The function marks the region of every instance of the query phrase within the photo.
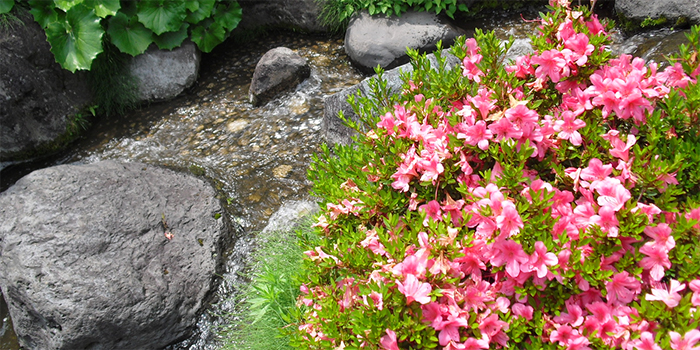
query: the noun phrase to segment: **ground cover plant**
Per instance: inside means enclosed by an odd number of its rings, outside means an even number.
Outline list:
[[[700,125],[700,90],[697,86],[700,27],[692,28],[688,42],[666,68],[626,55],[614,58],[606,48],[609,43],[605,25],[585,7],[572,8],[566,0],[550,1],[550,11],[541,15],[539,31],[531,38],[535,52],[507,63],[503,60],[510,43],[502,43],[491,33],[477,32],[474,38],[458,40],[451,50],[463,63],[450,69],[437,51],[439,69],[431,69],[427,59],[412,51],[414,71],[404,76],[404,92],[392,97],[381,80],[375,83],[373,96],[356,99],[355,108],[369,130],[351,122],[361,133],[353,145],[324,148],[310,165],[309,176],[324,208],[316,224],[322,243],[306,250],[300,300],[303,319],[289,328],[294,346],[306,349],[482,349],[508,347],[519,349],[698,349],[700,345]]]
[[[188,37],[204,52],[209,52],[216,46],[225,40],[240,21],[242,14],[239,4],[234,0],[142,0],[138,1],[118,0],[0,0],[0,15],[7,14],[17,5],[28,6],[29,11],[46,32],[47,39],[57,62],[64,68],[72,72],[79,70],[90,70],[93,61],[103,50],[103,36],[107,43],[116,46],[121,52],[134,56],[142,53],[154,42],[160,49],[170,50],[180,46]]]

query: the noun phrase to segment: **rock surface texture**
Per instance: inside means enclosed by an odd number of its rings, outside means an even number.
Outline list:
[[[690,22],[696,24],[700,23],[700,1],[696,0],[656,0],[652,1],[646,0],[615,0],[615,9],[618,14],[635,21],[642,21],[648,18],[656,19],[664,17],[670,21],[668,24],[673,25],[678,18],[683,17],[687,18]]]
[[[186,337],[217,284],[216,274],[221,273],[222,255],[230,240],[229,224],[214,214],[223,212],[210,184],[191,176],[145,164],[105,161],[88,165],[64,165],[38,170],[24,177],[0,196],[0,286],[7,302],[20,345],[27,349],[160,349]],[[162,215],[173,237],[166,238]]]
[[[422,52],[430,52],[435,50],[437,42],[442,40],[444,48],[450,46],[458,35],[467,34],[463,30],[451,24],[444,18],[429,12],[406,12],[399,17],[371,16],[364,10],[351,19],[346,32],[345,41],[346,52],[353,62],[366,72],[371,72],[378,65],[386,69],[392,68],[408,62],[409,58],[406,54],[406,48],[416,49]]]
[[[310,76],[310,67],[306,60],[290,49],[285,47],[277,47],[266,52],[261,58],[257,64],[254,72],[249,91],[250,101],[253,105],[259,106],[265,103],[281,92],[292,88]]]
[[[63,69],[55,60],[43,30],[29,15],[19,15],[25,24],[15,23],[9,28],[0,27],[0,160],[10,160],[23,153],[32,151],[38,146],[52,141],[66,132],[67,117],[75,113],[90,101],[86,80],[83,74],[73,74]]]
[[[339,92],[329,96],[324,99],[324,115],[322,123],[322,133],[326,138],[326,142],[330,144],[350,144],[356,131],[346,126],[343,121],[338,115],[341,110],[345,118],[357,122],[359,121],[359,117],[355,114],[347,100],[350,95],[355,94],[366,96],[371,92],[370,84],[370,80],[376,78],[376,75],[365,79],[358,84],[344,89]],[[410,64],[404,64],[404,65],[394,68],[383,73],[383,77],[387,82],[387,87],[391,94],[399,94],[403,83],[400,77],[400,72],[411,72],[414,67]],[[447,49],[443,49],[442,54],[446,59],[445,65],[449,69],[461,63],[457,57],[449,53]],[[427,55],[432,67],[437,67],[438,63],[434,54]]]
[[[320,3],[316,0],[300,0],[288,1],[266,0],[238,0],[244,14],[237,30],[243,30],[254,29],[260,27],[279,27],[295,29],[310,32],[324,32],[328,29],[321,25],[318,19],[321,9]]]
[[[170,51],[158,49],[154,44],[144,53],[133,58],[129,66],[130,74],[138,79],[139,98],[143,101],[160,101],[172,99],[194,84],[198,75],[201,55],[195,44],[188,40],[181,46]]]

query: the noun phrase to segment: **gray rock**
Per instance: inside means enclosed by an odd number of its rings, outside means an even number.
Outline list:
[[[648,18],[657,19],[663,17],[669,20],[669,25],[673,25],[678,18],[685,17],[692,23],[700,23],[700,1],[696,0],[656,0],[652,1],[646,0],[615,0],[615,9],[618,15],[622,15],[628,19],[638,21],[642,21]]]
[[[239,0],[244,15],[236,30],[248,30],[263,27],[279,27],[296,29],[308,32],[325,32],[329,29],[319,23],[318,17],[321,11],[321,6],[318,0],[298,0],[290,1],[268,0]]]
[[[129,65],[130,74],[137,78],[138,82],[139,98],[143,101],[160,101],[172,99],[194,84],[198,75],[201,55],[196,45],[187,39],[181,46],[170,51],[158,49],[154,43],[146,52],[133,58]]]
[[[250,101],[253,105],[259,106],[267,102],[279,93],[294,87],[310,76],[310,68],[306,60],[290,49],[285,47],[277,47],[266,52],[261,58],[257,64],[254,72],[249,91]]]
[[[0,286],[5,297],[20,345],[27,349],[160,349],[187,336],[217,285],[223,264],[222,256],[231,238],[228,221],[215,215],[223,210],[210,184],[191,176],[145,164],[105,161],[88,165],[64,165],[38,170],[24,177],[0,196]],[[166,238],[161,215],[166,217],[168,229],[175,237]]]
[[[326,142],[330,144],[342,144],[346,145],[352,143],[352,138],[357,132],[353,129],[349,128],[339,116],[341,110],[345,119],[359,122],[359,117],[354,112],[350,104],[347,100],[353,94],[360,96],[367,96],[371,93],[370,80],[376,78],[376,75],[365,79],[358,84],[347,88],[335,94],[329,96],[324,99],[324,115],[322,123],[322,134],[325,135]],[[401,72],[413,72],[413,66],[409,63],[384,72],[383,79],[387,81],[387,87],[391,94],[400,94],[403,82],[400,77]],[[446,59],[446,68],[450,69],[456,65],[461,64],[460,60],[455,56],[449,53],[449,49],[443,49],[442,54]],[[435,68],[439,65],[434,54],[427,55],[432,67]]]
[[[446,18],[430,12],[406,12],[399,17],[370,16],[366,11],[362,11],[351,19],[345,35],[345,48],[346,52],[353,62],[366,72],[372,72],[378,65],[386,69],[392,68],[408,62],[409,58],[406,54],[407,48],[417,49],[422,52],[434,51],[438,41],[442,40],[444,48],[451,45],[457,36],[466,34],[466,32],[448,22]]]
[[[278,211],[271,215],[266,226],[262,231],[264,233],[275,231],[288,231],[294,227],[298,222],[301,219],[317,212],[320,210],[319,206],[314,201],[302,200],[298,200],[294,201],[286,201],[278,210]]]
[[[66,131],[68,116],[75,114],[81,108],[89,103],[90,97],[86,78],[84,74],[74,74],[61,68],[55,60],[43,30],[28,14],[16,13],[25,24],[15,24],[11,27],[3,29],[0,25],[0,160],[10,160],[34,150],[43,144],[52,142]]]

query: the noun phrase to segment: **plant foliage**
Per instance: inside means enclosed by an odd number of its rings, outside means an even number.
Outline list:
[[[694,27],[689,35],[690,44],[683,46],[665,70],[628,55],[613,57],[606,48],[609,43],[606,27],[586,7],[571,8],[568,1],[558,0],[542,16],[538,32],[531,37],[535,52],[507,63],[503,60],[511,42],[501,43],[493,33],[476,32],[474,38],[458,40],[451,50],[463,63],[451,68],[437,50],[438,69],[433,69],[425,56],[410,51],[414,70],[404,76],[404,91],[399,96],[388,96],[381,80],[374,82],[374,95],[355,99],[355,109],[369,130],[359,134],[354,145],[323,148],[309,168],[309,177],[324,209],[316,224],[322,243],[306,252],[302,291],[303,321],[288,327],[296,347],[306,349],[487,349],[491,348],[546,349],[692,349],[700,343],[700,178],[699,69],[700,27]]]
[[[115,46],[122,52],[134,56],[143,53],[151,43],[156,43],[160,49],[172,49],[181,45],[188,36],[203,52],[208,52],[225,40],[240,21],[242,14],[239,4],[234,0],[64,0],[28,0],[26,3],[35,19],[44,29],[57,62],[64,68],[73,72],[77,70],[89,70],[94,60],[103,50],[102,37],[106,35],[107,41]],[[22,2],[26,0],[0,0],[0,14],[8,13],[17,2]]]

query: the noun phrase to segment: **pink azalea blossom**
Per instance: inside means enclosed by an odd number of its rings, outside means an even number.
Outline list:
[[[676,350],[700,350],[700,346],[695,346],[700,340],[700,330],[696,329],[693,329],[686,332],[682,338],[678,332],[670,331],[669,333],[671,340],[671,349]]]
[[[624,271],[613,275],[610,281],[606,282],[607,297],[608,301],[613,302],[617,301],[624,304],[627,304],[631,302],[635,299],[637,294],[641,292],[641,283],[635,278],[629,275],[627,271]]]
[[[667,269],[671,267],[671,263],[668,256],[668,252],[665,246],[653,244],[654,243],[648,243],[640,248],[639,252],[646,255],[639,263],[640,266],[649,271],[651,279],[659,282],[663,277],[665,268]]]
[[[472,146],[477,145],[480,149],[484,150],[488,149],[489,142],[493,137],[493,133],[487,128],[486,123],[482,120],[476,122],[473,126],[468,127],[464,134],[465,143]]]
[[[549,77],[553,83],[558,82],[561,78],[570,75],[563,54],[557,50],[549,50],[543,52],[538,56],[532,56],[531,60],[530,60],[533,65],[538,65],[535,72],[535,76],[539,79],[545,79],[545,77]]]
[[[432,290],[431,284],[427,283],[422,283],[412,274],[408,274],[405,279],[404,284],[397,280],[396,282],[398,286],[399,291],[406,296],[407,300],[407,304],[409,304],[413,301],[416,301],[421,304],[425,304],[430,303],[431,299],[429,295]]]
[[[641,334],[641,338],[636,340],[631,343],[634,348],[640,350],[663,350],[660,346],[656,344],[653,333],[648,332],[644,332]]]
[[[654,239],[654,243],[662,246],[666,248],[666,250],[672,250],[675,246],[675,241],[673,236],[671,235],[672,231],[668,224],[664,223],[660,223],[656,226],[648,226],[644,229],[644,233],[651,238]]]
[[[572,302],[568,301],[564,304],[566,304],[567,312],[563,312],[558,316],[554,317],[554,321],[561,324],[568,324],[573,327],[577,327],[581,325],[584,321],[583,312],[580,306]]]
[[[621,183],[618,179],[611,178],[607,178],[604,180],[595,182],[591,185],[591,189],[597,191],[599,195],[596,202],[601,206],[610,206],[615,211],[619,211],[631,197],[631,193]]]
[[[520,270],[521,265],[526,263],[529,261],[529,257],[523,250],[521,245],[515,241],[502,239],[494,243],[492,252],[493,256],[490,261],[493,266],[501,266],[506,265],[506,271],[509,276],[516,277],[520,274],[521,268]]]
[[[547,252],[547,248],[543,242],[537,241],[535,244],[535,250],[529,259],[526,265],[521,269],[525,272],[536,271],[538,278],[542,278],[546,276],[548,271],[548,266],[553,266],[559,263],[555,253]]]
[[[695,279],[688,284],[693,294],[691,298],[691,303],[695,306],[700,306],[700,279]]]
[[[590,223],[594,224],[600,227],[602,232],[606,232],[608,237],[617,237],[619,232],[619,227],[618,229],[619,222],[617,219],[615,211],[612,206],[602,206],[599,210],[598,215],[594,215],[590,217]]]
[[[501,230],[501,234],[506,238],[514,235],[518,233],[520,229],[524,227],[524,224],[514,204],[508,200],[501,202],[502,208],[501,214],[497,216],[496,221],[497,227]]]
[[[684,290],[686,286],[678,281],[672,279],[668,290],[662,289],[652,288],[651,294],[645,294],[645,299],[651,301],[661,301],[665,303],[669,308],[673,308],[677,306],[681,301],[682,297],[678,292]]]
[[[385,331],[386,331],[386,335],[382,336],[380,340],[380,342],[384,350],[399,350],[397,341],[396,334],[395,332],[387,328]]]

